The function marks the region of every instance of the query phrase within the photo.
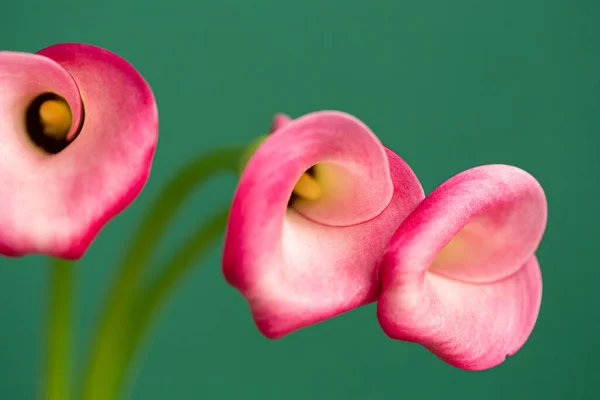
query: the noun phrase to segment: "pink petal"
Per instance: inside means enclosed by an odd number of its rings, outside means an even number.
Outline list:
[[[274,116],[272,124],[271,132],[273,132],[282,128],[288,124],[291,120],[291,119],[288,115],[279,113]]]
[[[258,328],[265,336],[275,339],[301,328],[324,320],[375,300],[378,292],[376,267],[388,241],[400,222],[424,197],[423,190],[413,172],[403,160],[383,147],[368,127],[354,117],[338,112],[324,111],[310,114],[295,120],[268,137],[250,161],[240,181],[232,206],[226,237],[223,261],[223,272],[228,282],[239,290],[247,300]],[[293,208],[288,209],[288,201],[296,182],[309,167],[324,161],[349,168],[361,186],[363,197],[356,196],[353,203],[343,203],[329,217],[307,208],[310,219]],[[346,226],[333,226],[332,222],[344,222]]]
[[[0,168],[3,172],[0,192],[0,253],[11,256],[39,253],[69,259],[81,257],[105,223],[131,203],[140,192],[148,177],[157,139],[157,109],[150,87],[132,66],[116,55],[98,47],[81,44],[60,44],[42,50],[38,54],[6,53],[0,55],[0,111],[5,121],[1,123]],[[54,92],[68,101],[76,120],[81,116],[81,97],[85,111],[82,129],[73,142],[58,154],[48,155],[30,143],[22,121],[27,104],[38,95],[47,91]]]
[[[440,186],[425,199],[403,223],[393,237],[380,266],[382,291],[378,306],[378,318],[385,333],[392,338],[420,343],[442,359],[459,368],[476,370],[490,368],[502,362],[506,356],[514,354],[527,340],[537,319],[541,298],[541,277],[538,264],[534,254],[545,230],[547,215],[547,203],[541,186],[531,175],[515,167],[500,165],[489,165],[468,170],[455,176]]]
[[[9,141],[14,142],[21,149],[30,150],[31,142],[25,131],[24,120],[26,109],[34,98],[45,92],[58,93],[69,103],[73,117],[72,126],[67,136],[72,137],[76,132],[80,124],[82,115],[82,104],[78,86],[73,78],[64,68],[45,57],[28,53],[0,51],[0,116],[0,132],[3,142]],[[2,159],[6,156],[15,157],[8,153],[11,149],[4,146],[0,148]]]

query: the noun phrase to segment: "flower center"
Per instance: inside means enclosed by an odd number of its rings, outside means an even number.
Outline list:
[[[290,200],[290,205],[293,200],[301,198],[307,200],[318,200],[323,194],[322,188],[315,178],[314,166],[313,166],[303,174],[297,182],[293,190],[292,197]],[[269,137],[265,135],[254,140],[246,149],[240,158],[239,171],[242,172],[253,155],[261,144]]]
[[[298,201],[306,202],[307,201],[314,201],[320,199],[324,194],[322,183],[320,183],[316,176],[315,165],[306,171],[295,184],[290,199],[288,203],[288,207],[296,206]]]
[[[53,93],[44,93],[35,98],[29,106],[26,113],[26,128],[30,138],[36,145],[48,153],[55,154],[63,150],[73,140],[76,135],[68,135],[71,129],[73,118],[71,110],[65,99]]]
[[[72,120],[71,110],[66,102],[62,100],[48,100],[40,105],[39,112],[41,126],[44,134],[59,140],[65,138],[71,126]]]
[[[316,200],[320,198],[322,194],[322,190],[321,187],[314,177],[310,170],[303,174],[297,182],[292,192],[299,197],[303,198],[307,200]]]

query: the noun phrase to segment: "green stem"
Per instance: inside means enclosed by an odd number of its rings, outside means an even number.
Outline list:
[[[210,244],[224,232],[228,217],[229,207],[226,207],[210,219],[207,224],[196,231],[190,240],[181,247],[170,261],[160,270],[164,271],[147,290],[137,296],[135,315],[123,361],[119,368],[119,384],[116,390],[120,391],[132,362],[141,343],[152,321],[171,292],[175,289],[177,285],[193,266],[199,264],[193,262],[208,249]]]
[[[235,148],[216,151],[198,159],[183,168],[165,187],[147,215],[134,238],[132,244],[119,269],[119,275],[109,296],[104,315],[97,331],[85,377],[82,395],[84,400],[109,400],[117,397],[116,389],[119,383],[117,366],[121,365],[123,361],[131,322],[131,310],[142,272],[149,259],[151,253],[156,247],[161,235],[179,207],[198,186],[210,176],[219,172],[236,171],[240,155],[243,149]]]
[[[51,268],[49,323],[47,366],[46,371],[46,399],[51,400],[70,400],[70,389],[71,357],[69,345],[70,339],[71,300],[72,296],[72,266],[70,262],[62,259],[54,259]]]

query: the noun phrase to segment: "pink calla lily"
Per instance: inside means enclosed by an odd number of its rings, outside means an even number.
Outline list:
[[[531,334],[537,318],[541,302],[542,284],[540,269],[534,254],[544,233],[547,217],[547,202],[542,188],[533,177],[519,168],[502,165],[488,165],[467,170],[451,178],[431,193],[401,225],[391,240],[380,267],[382,289],[377,311],[380,324],[387,335],[396,339],[419,343],[450,364],[463,369],[480,370],[494,367],[519,350]]]
[[[106,50],[86,44],[58,44],[42,50],[35,54],[4,51],[0,53],[0,227],[0,255],[21,256],[27,254],[42,254],[69,259],[80,258],[103,226],[132,202],[142,189],[148,177],[157,141],[158,123],[156,102],[150,87],[139,73],[127,61]]]
[[[379,260],[398,225],[424,198],[423,190],[416,176],[404,161],[383,146],[367,126],[349,114],[333,111],[323,111],[308,114],[292,121],[284,115],[275,116],[272,132],[257,150],[245,168],[232,203],[223,256],[223,270],[226,280],[240,291],[248,302],[259,331],[270,339],[277,339],[299,329],[319,322],[376,300],[379,293],[377,270]]]

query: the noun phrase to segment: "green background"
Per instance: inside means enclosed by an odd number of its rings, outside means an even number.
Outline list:
[[[160,109],[160,139],[151,177],[139,200],[105,228],[77,268],[77,356],[80,365],[100,307],[125,243],[162,186],[186,161],[220,146],[246,142],[268,130],[273,113],[281,111],[296,116],[319,109],[337,109],[353,113],[370,125],[386,145],[398,152],[412,166],[428,192],[450,176],[472,166],[489,163],[512,163],[532,173],[545,187],[549,204],[549,224],[538,254],[544,276],[544,297],[538,324],[525,347],[498,368],[480,373],[464,372],[448,366],[417,345],[388,340],[377,325],[373,306],[368,306],[273,342],[262,338],[255,328],[242,298],[221,279],[219,260],[222,242],[202,261],[168,304],[143,355],[129,389],[132,399],[516,399],[599,399],[600,273],[596,251],[598,232],[600,101],[600,0],[427,1],[239,0],[201,1],[122,0],[94,1],[4,1],[0,7],[0,48],[32,52],[57,42],[76,41],[104,46],[129,60],[151,82]],[[48,261],[40,256],[14,260],[0,259],[0,399],[33,399],[41,390]],[[215,179],[188,202],[156,257],[163,258],[213,211],[229,201],[235,186],[235,177]]]

